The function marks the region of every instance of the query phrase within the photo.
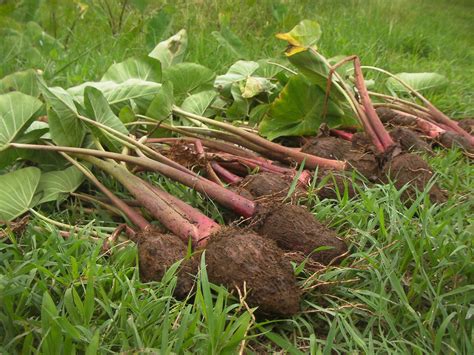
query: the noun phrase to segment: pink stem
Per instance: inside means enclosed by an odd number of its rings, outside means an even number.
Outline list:
[[[199,235],[196,244],[199,247],[203,247],[207,244],[209,237],[219,229],[220,229],[220,225],[210,218],[206,216],[197,209],[193,207],[171,194],[146,182],[145,183],[160,199],[167,201],[172,208],[178,211],[188,220],[195,224],[198,230]]]
[[[474,136],[473,136],[458,126],[456,122],[452,120],[443,113],[432,104],[426,100],[425,103],[432,116],[435,121],[448,127],[455,132],[465,137],[470,143],[470,144],[474,146]]]
[[[211,161],[210,163],[215,172],[220,176],[222,180],[229,184],[236,184],[243,180],[242,179],[241,177],[234,174],[215,161]]]
[[[394,145],[394,142],[389,134],[386,130],[376,112],[373,106],[368,93],[365,83],[361,67],[360,60],[356,55],[354,58],[355,80],[355,84],[358,90],[368,121],[383,147],[383,151]]]
[[[397,110],[392,110],[395,112],[400,115],[408,117],[410,117],[416,120],[417,126],[421,131],[429,137],[431,138],[435,138],[447,131],[432,122],[431,122],[420,117],[407,113]]]
[[[333,135],[340,138],[351,142],[354,134],[343,130],[333,129],[331,129],[330,132]]]

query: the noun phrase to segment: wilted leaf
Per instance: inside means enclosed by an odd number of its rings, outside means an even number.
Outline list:
[[[270,93],[275,87],[275,85],[265,78],[259,77],[255,77],[251,76],[247,78],[240,88],[241,89],[242,97],[247,99],[258,95],[264,92]]]
[[[84,176],[81,171],[74,166],[72,166],[64,170],[53,171],[42,174],[35,195],[35,199],[38,199],[37,205],[47,202],[58,200],[61,196],[75,191],[82,183],[84,179]]]
[[[121,83],[126,81],[129,79],[138,79],[153,82],[161,82],[162,75],[161,68],[161,64],[159,60],[146,56],[135,58],[130,58],[120,63],[113,64],[107,71],[102,78],[101,81],[113,81],[117,83]]]
[[[149,107],[146,114],[149,117],[160,121],[168,119],[170,117],[174,103],[173,86],[171,82],[165,82],[162,86],[160,91],[156,95]]]
[[[258,69],[259,65],[257,62],[251,61],[238,61],[229,68],[226,74],[217,77],[214,83],[214,87],[221,92],[224,92],[230,95],[230,91],[232,84],[246,79],[247,77],[251,75]]]
[[[186,31],[183,29],[176,34],[166,40],[159,43],[149,54],[150,57],[157,59],[161,62],[162,68],[163,70],[174,64],[179,63],[183,61],[187,46],[187,42],[188,40]]]
[[[260,133],[271,140],[281,136],[314,135],[322,123],[327,123],[331,128],[347,122],[348,120],[344,118],[344,112],[331,98],[328,103],[326,118],[323,118],[323,112],[325,93],[321,88],[316,85],[312,84],[301,75],[298,75],[291,78],[276,100],[272,104],[266,115],[260,124],[259,129]]]
[[[0,176],[0,220],[4,221],[8,221],[12,220],[26,212],[31,207],[32,201],[40,179],[41,172],[38,168],[32,167],[27,167]]]
[[[91,87],[87,87],[84,92],[85,96],[84,98],[87,111],[90,118],[123,134],[127,135],[128,131],[120,119],[112,111],[105,97],[98,89]],[[101,129],[91,125],[90,128],[92,131],[99,139],[103,143],[111,150],[119,151],[123,147],[120,143],[103,133]]]
[[[41,101],[31,96],[18,92],[11,92],[11,93],[0,95],[0,151],[1,151],[7,148],[9,143],[13,142],[29,125],[34,115],[42,105]]]
[[[412,88],[417,91],[423,91],[438,88],[443,86],[447,84],[447,78],[437,73],[423,72],[425,73],[401,73],[395,74],[396,76],[406,83]],[[388,78],[386,84],[390,91],[406,93],[410,92],[403,85],[393,78]]]
[[[317,43],[320,38],[322,32],[319,24],[315,21],[307,20],[303,20],[290,31],[286,33],[280,33],[275,36],[280,39],[288,41],[290,45],[295,46],[299,46],[306,47],[313,46]]]

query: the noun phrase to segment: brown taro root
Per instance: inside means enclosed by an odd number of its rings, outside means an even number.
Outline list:
[[[391,137],[394,141],[398,142],[403,151],[416,151],[421,152],[432,153],[431,147],[414,132],[407,128],[402,128],[398,127],[389,132]]]
[[[301,252],[307,256],[312,253],[315,249],[324,246],[331,247],[331,249],[318,251],[312,254],[312,259],[323,264],[329,264],[332,260],[337,261],[337,259],[347,252],[347,247],[344,241],[338,238],[336,233],[317,221],[313,215],[303,207],[289,204],[284,204],[272,208],[267,212],[262,213],[262,220],[254,226],[258,233],[266,237],[275,241],[278,246],[283,250]]]
[[[436,140],[444,147],[448,148],[452,148],[457,147],[462,149],[469,153],[474,153],[474,148],[466,138],[454,132],[449,131],[445,131],[445,132],[439,135]]]
[[[178,261],[186,257],[187,250],[187,246],[181,239],[171,234],[162,234],[151,231],[139,234],[137,239],[139,260],[139,267],[141,279],[145,282],[154,281],[160,281],[171,266]],[[174,294],[177,298],[181,299],[186,297],[192,289],[194,281],[194,276],[197,272],[197,264],[192,260],[183,260],[179,268],[177,275],[177,283]]]
[[[369,150],[370,151],[351,150],[346,154],[346,158],[348,163],[351,168],[359,172],[362,176],[366,177],[369,181],[376,182],[379,178],[379,164],[375,154]]]
[[[410,184],[403,193],[402,198],[407,201],[413,200],[416,196],[415,189],[419,191],[424,191],[433,174],[428,164],[423,159],[416,155],[409,153],[402,153],[389,160],[384,167],[384,175],[393,181],[397,189],[402,189],[406,184]],[[428,193],[432,202],[439,203],[446,201],[446,197],[437,184],[434,184]]]
[[[459,126],[467,132],[471,134],[471,135],[474,134],[474,118],[466,118],[464,119],[463,119],[458,122]]]
[[[398,113],[388,108],[384,107],[378,107],[376,111],[380,119],[383,123],[387,123],[393,126],[415,127],[417,123],[416,121],[416,117],[412,116],[404,115]]]
[[[258,306],[258,311],[266,315],[285,316],[290,316],[298,312],[300,308],[300,293],[292,267],[282,252],[273,241],[251,233],[226,230],[211,238],[206,250],[206,260],[208,277],[212,283],[223,285],[229,289],[238,288],[243,293],[245,283],[248,293],[246,301],[250,307]]]
[[[351,142],[341,139],[334,137],[329,136],[327,137],[318,137],[311,140],[302,147],[301,151],[305,153],[310,154],[329,159],[344,160],[346,154],[351,148]]]
[[[292,182],[291,179],[282,175],[268,172],[263,172],[255,174],[247,175],[242,181],[239,185],[240,190],[244,190],[248,192],[255,198],[266,196],[272,196],[279,197],[283,198],[287,196],[289,190]]]

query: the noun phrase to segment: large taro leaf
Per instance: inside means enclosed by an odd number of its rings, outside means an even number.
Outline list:
[[[446,85],[448,81],[445,77],[439,74],[430,72],[424,72],[422,73],[399,73],[395,75],[407,84],[413,89],[417,91],[424,91],[438,88]],[[394,78],[389,78],[386,82],[387,88],[393,92],[400,93],[409,93],[410,91],[404,86]]]
[[[217,93],[213,90],[209,90],[207,91],[203,91],[193,95],[187,97],[181,105],[181,108],[186,111],[199,115],[203,116],[210,106],[216,97]]]
[[[163,69],[165,69],[172,65],[179,63],[183,61],[187,46],[188,39],[187,38],[187,32],[183,29],[177,33],[166,40],[159,43],[148,55],[152,58],[158,59],[161,63]]]
[[[161,82],[162,75],[161,68],[161,64],[159,60],[146,56],[135,58],[130,58],[120,63],[113,64],[102,77],[101,81],[113,81],[117,83],[121,83],[126,81],[129,79],[140,79],[146,81],[157,82]]]
[[[84,179],[84,176],[78,168],[74,166],[70,166],[64,170],[53,171],[47,172],[42,174],[36,191],[35,198],[37,202],[35,204],[39,204],[57,200],[65,195],[75,191],[82,183]]]
[[[184,99],[188,95],[196,93],[200,91],[212,89],[215,76],[213,71],[201,65],[193,63],[180,63],[167,68],[163,73],[163,80],[172,82],[175,96],[180,99]]]
[[[259,128],[261,134],[271,140],[281,136],[314,135],[322,123],[326,123],[331,127],[335,127],[342,124],[353,122],[351,118],[346,118],[343,111],[336,102],[331,99],[328,102],[326,117],[323,117],[323,112],[325,93],[319,86],[313,84],[299,74],[291,78],[278,97],[271,105],[267,113],[261,122]]]
[[[230,96],[231,92],[231,88],[234,83],[237,83],[246,79],[250,76],[259,68],[259,63],[252,61],[244,61],[240,60],[233,64],[229,69],[226,74],[217,76],[213,86],[219,91],[226,95]]]
[[[248,58],[248,53],[247,49],[243,44],[239,37],[235,34],[226,26],[221,26],[220,31],[213,31],[212,35],[218,42],[220,46],[226,49],[231,53],[237,58]]]
[[[40,180],[41,172],[37,167],[27,167],[0,176],[0,221],[10,221],[26,212],[32,205],[34,195]]]
[[[276,34],[277,38],[282,39],[288,41],[290,45],[295,46],[305,47],[314,46],[319,40],[321,36],[321,29],[319,24],[315,21],[307,20],[303,20],[298,24],[290,31],[286,33],[282,33]]]
[[[88,117],[125,135],[128,135],[128,130],[119,118],[115,115],[101,91],[93,87],[87,87],[84,92],[84,99],[85,105],[88,115]],[[116,151],[121,151],[122,145],[118,142],[104,133],[100,128],[90,125],[90,128],[94,134],[99,138],[99,140],[111,150]]]
[[[86,87],[93,87],[101,91],[112,108],[114,112],[118,113],[123,107],[133,103],[139,112],[144,113],[156,94],[160,91],[161,85],[162,84],[138,79],[129,79],[121,83],[117,83],[112,81],[96,82],[87,82],[78,86],[72,87],[67,90],[72,96],[73,94],[75,100],[82,104],[84,101],[84,91]]]
[[[11,93],[0,95],[0,152],[8,148],[8,144],[14,141],[30,124],[34,114],[39,110],[42,105],[41,101],[31,96],[18,92],[11,92]]]
[[[167,82],[163,83],[160,91],[156,95],[147,110],[146,115],[151,118],[160,121],[166,120],[170,117],[174,103],[173,86],[172,82]]]
[[[38,97],[39,93],[37,75],[36,71],[32,69],[27,69],[29,70],[16,72],[6,76],[0,80],[0,93],[4,93],[12,91],[18,91],[31,96]]]
[[[39,86],[42,94],[47,103],[48,113],[48,122],[49,122],[51,138],[56,144],[66,146],[80,146],[85,135],[85,128],[82,122],[78,117],[79,115],[72,96],[65,90],[59,87],[48,88],[44,82],[40,79]]]
[[[260,94],[265,92],[270,94],[276,86],[269,80],[265,78],[261,77],[250,76],[244,81],[240,82],[240,90],[243,98],[246,99],[254,97]]]

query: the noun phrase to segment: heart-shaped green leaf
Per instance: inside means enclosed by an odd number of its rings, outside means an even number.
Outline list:
[[[6,76],[0,80],[0,93],[4,93],[12,91],[18,91],[31,96],[37,97],[39,96],[39,92],[37,74],[34,69],[27,69],[29,70],[16,72]]]
[[[112,111],[106,99],[99,89],[91,87],[87,87],[84,92],[84,99],[88,117],[121,133],[126,135],[129,133],[126,127],[116,115]],[[99,138],[99,140],[111,150],[120,151],[123,145],[111,138],[107,135],[103,133],[101,129],[91,125],[90,128],[95,135]]]
[[[81,171],[74,166],[72,166],[63,170],[46,172],[48,173],[42,173],[38,186],[36,190],[35,199],[38,199],[35,205],[57,200],[64,195],[75,191],[82,183],[84,179],[84,176]]]
[[[118,113],[123,107],[132,103],[137,106],[139,112],[144,113],[156,94],[160,91],[161,85],[160,83],[151,82],[138,79],[129,79],[121,83],[117,83],[112,81],[96,82],[87,82],[75,87],[69,88],[68,91],[79,103],[84,103],[84,91],[86,87],[93,87],[101,91],[114,111]]]
[[[172,108],[174,104],[173,87],[172,82],[165,82],[162,86],[160,91],[156,95],[149,107],[146,114],[149,117],[160,121],[167,120],[170,116],[172,112]]]
[[[213,71],[201,65],[193,63],[180,63],[167,68],[163,73],[163,81],[171,81],[173,85],[174,95],[179,98],[183,98],[188,95],[196,93],[200,91],[212,89],[215,76]]]
[[[34,195],[40,180],[41,172],[38,168],[32,167],[27,167],[0,176],[0,220],[5,221],[10,221],[26,212],[31,207]]]
[[[39,80],[39,86],[42,94],[46,101],[48,108],[48,119],[51,137],[54,142],[59,145],[70,146],[80,146],[85,135],[85,128],[78,116],[79,114],[73,100],[73,97],[65,90],[59,87],[48,88],[42,80]]]
[[[185,99],[181,106],[183,110],[202,116],[206,111],[212,103],[217,95],[217,93],[213,90],[209,90],[207,91],[203,91],[196,94],[190,96]]]
[[[183,29],[176,34],[166,40],[159,43],[149,54],[150,57],[157,59],[161,62],[162,69],[165,69],[174,64],[179,63],[183,61],[187,46],[188,39],[186,31]]]
[[[286,33],[277,34],[277,38],[288,41],[290,45],[294,46],[298,46],[305,47],[314,46],[319,40],[321,36],[321,29],[319,24],[315,21],[307,20],[303,20],[290,31]]]
[[[406,83],[412,88],[417,91],[424,91],[438,88],[442,87],[446,85],[448,81],[445,77],[439,74],[430,72],[426,72],[422,73],[399,73],[394,75]],[[405,93],[409,93],[409,90],[394,78],[389,78],[386,82],[387,87],[394,92]]]
[[[264,119],[260,123],[259,130],[262,135],[272,140],[278,137],[283,136],[314,135],[323,122],[333,127],[350,122],[354,122],[353,119],[344,117],[344,111],[331,98],[328,102],[326,117],[323,117],[323,112],[325,93],[319,86],[313,84],[301,75],[296,75],[291,78],[276,100],[272,104]]]
[[[226,26],[222,26],[220,31],[213,31],[212,36],[217,40],[221,47],[225,48],[237,58],[248,58],[248,53],[247,49],[243,44],[239,37],[234,33]]]
[[[42,105],[41,101],[31,96],[18,92],[11,92],[11,93],[0,95],[0,151],[8,148],[8,144],[14,141],[30,124],[34,114],[37,112]]]
[[[159,60],[146,56],[135,58],[130,58],[120,63],[113,64],[107,71],[102,78],[101,81],[113,81],[117,83],[121,83],[130,79],[140,79],[146,81],[157,82],[161,82],[162,73],[161,72],[161,64]]]

